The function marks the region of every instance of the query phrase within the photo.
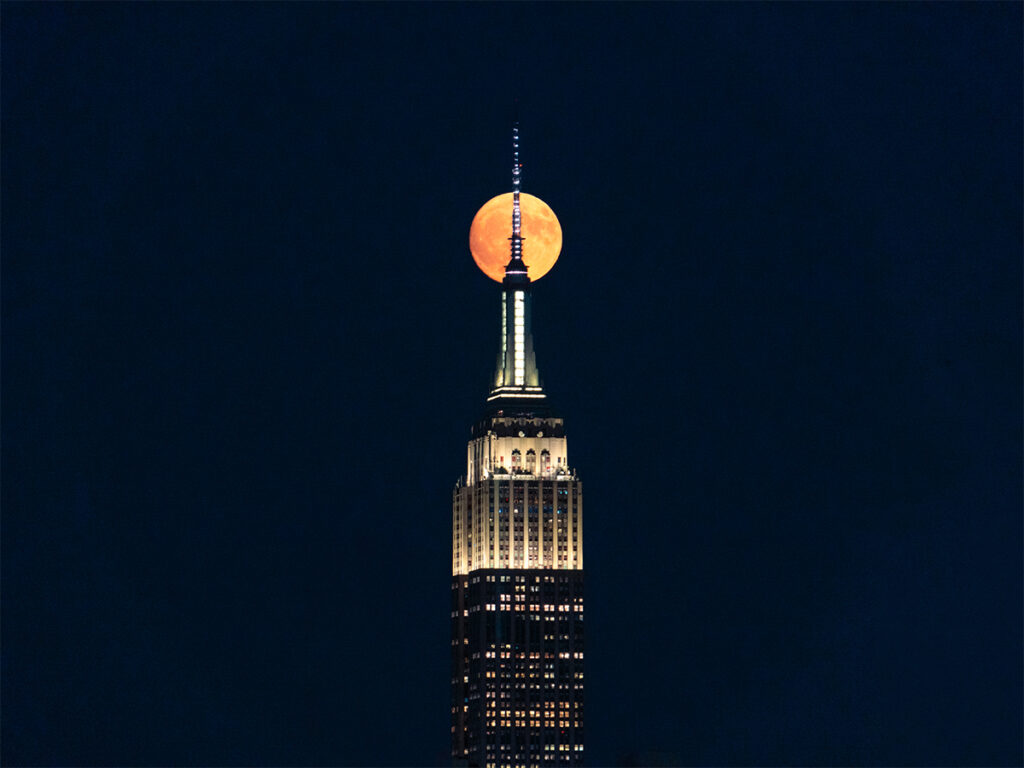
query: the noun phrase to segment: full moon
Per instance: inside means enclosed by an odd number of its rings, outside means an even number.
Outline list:
[[[500,283],[505,278],[504,270],[510,258],[510,239],[512,230],[513,193],[505,193],[492,198],[481,207],[472,221],[469,237],[470,250],[477,265],[487,276]],[[562,234],[559,222],[551,208],[537,197],[520,192],[521,234],[523,239],[522,258],[527,267],[530,280],[535,281],[547,274],[558,259],[562,245]]]

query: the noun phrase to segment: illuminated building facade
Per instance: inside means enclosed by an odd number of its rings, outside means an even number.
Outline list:
[[[484,417],[472,427],[465,474],[453,491],[452,630],[453,671],[451,709],[452,755],[457,763],[484,768],[581,765],[583,761],[584,670],[582,515],[582,485],[568,463],[564,421],[551,411],[536,367],[530,318],[531,284],[522,258],[518,199],[519,187],[518,131],[514,130],[514,185],[511,254],[502,287],[501,342],[496,370]]]

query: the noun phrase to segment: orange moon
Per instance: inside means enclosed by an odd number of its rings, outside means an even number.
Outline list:
[[[472,220],[469,236],[469,244],[472,255],[478,267],[489,277],[498,282],[502,282],[505,275],[504,270],[510,259],[510,238],[512,230],[513,193],[497,195],[483,205]],[[523,260],[527,267],[530,280],[535,281],[547,274],[558,259],[562,245],[562,232],[559,222],[551,208],[539,198],[522,192],[520,198],[522,249]]]

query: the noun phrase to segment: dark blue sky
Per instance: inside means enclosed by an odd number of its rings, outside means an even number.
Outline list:
[[[498,287],[474,268],[466,243],[470,218],[486,199],[508,189],[511,100],[521,98],[524,188],[552,205],[565,229],[563,258],[535,291],[535,341],[544,382],[569,424],[570,457],[586,483],[588,753],[591,764],[1019,765],[1022,761],[1021,503],[1022,4],[1012,3],[630,5],[4,4],[2,80],[3,536],[2,758],[5,765],[443,765],[448,751],[450,491],[463,466],[469,425],[481,411],[498,338]]]

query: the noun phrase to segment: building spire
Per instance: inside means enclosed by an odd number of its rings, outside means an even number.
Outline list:
[[[511,245],[511,258],[505,270],[506,277],[505,282],[509,284],[516,283],[528,283],[527,267],[522,260],[521,212],[520,208],[521,164],[519,157],[519,123],[517,114],[513,124],[512,137],[513,159],[513,205]],[[518,103],[515,108],[518,113]]]
[[[521,232],[520,194],[521,178],[521,164],[519,160],[519,125],[517,120],[513,126],[513,238],[520,238]]]
[[[522,258],[521,212],[520,205],[521,165],[519,155],[519,126],[518,114],[513,123],[512,140],[513,180],[513,209],[511,243],[511,257],[505,269],[502,303],[502,345],[498,357],[494,383],[488,401],[497,406],[528,406],[533,411],[546,400],[537,369],[533,346],[531,327],[531,290],[527,267]]]

